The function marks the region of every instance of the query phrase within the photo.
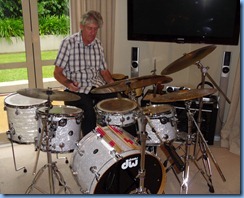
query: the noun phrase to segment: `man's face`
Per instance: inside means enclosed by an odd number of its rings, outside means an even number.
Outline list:
[[[99,28],[97,24],[93,23],[88,23],[90,24],[82,25],[81,26],[82,34],[83,42],[87,45],[89,44],[96,38],[97,32]]]

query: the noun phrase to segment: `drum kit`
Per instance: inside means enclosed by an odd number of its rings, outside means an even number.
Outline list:
[[[52,159],[52,153],[72,153],[70,168],[75,180],[80,188],[82,194],[163,194],[166,181],[166,172],[172,169],[180,184],[180,193],[188,193],[190,162],[194,163],[206,181],[210,192],[214,192],[211,176],[210,157],[222,178],[225,182],[224,176],[209,148],[200,130],[200,123],[196,123],[190,108],[192,100],[197,99],[201,101],[202,97],[215,93],[216,89],[205,88],[179,91],[155,96],[149,101],[154,104],[144,107],[140,107],[135,96],[134,90],[159,83],[163,84],[171,82],[172,78],[165,75],[178,71],[192,64],[201,65],[198,61],[214,50],[216,46],[208,46],[187,54],[164,69],[160,75],[151,75],[121,80],[93,89],[91,93],[96,94],[118,93],[118,98],[113,98],[100,101],[95,108],[97,115],[97,127],[83,138],[81,127],[83,112],[80,108],[68,106],[53,106],[51,101],[74,101],[80,99],[76,94],[60,91],[55,91],[51,89],[22,89],[5,98],[5,109],[8,115],[9,129],[7,133],[12,143],[35,143],[37,153],[34,171],[35,174],[40,152],[47,152],[47,163],[38,172],[26,191],[27,195],[35,188],[41,192],[46,193],[37,186],[37,182],[46,168],[48,169],[48,175],[50,194],[56,194],[54,178],[58,180],[59,185],[65,193],[72,193],[71,189],[67,186],[61,173]],[[177,117],[174,108],[169,104],[157,104],[166,102],[185,101],[188,119],[188,130],[180,147],[175,148],[173,144],[177,135]],[[150,147],[159,148],[166,152],[168,157],[163,164],[156,152],[151,152]],[[136,125],[136,137],[124,128],[132,125]],[[192,124],[196,124],[197,130],[196,134],[191,133]],[[120,92],[128,92],[129,99],[121,97]],[[13,156],[16,170],[23,169],[26,173],[26,167],[17,169],[15,160],[14,151],[12,144]],[[206,171],[201,169],[198,162],[201,158]],[[175,165],[179,172],[183,172],[182,181],[178,177]],[[181,156],[177,153],[177,149],[182,149],[185,153]],[[190,153],[190,146],[194,145],[194,154]],[[171,159],[172,163],[166,170],[167,164]],[[24,118],[27,122],[23,123]]]

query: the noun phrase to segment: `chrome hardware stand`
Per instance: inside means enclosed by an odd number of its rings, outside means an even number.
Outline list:
[[[138,172],[138,174],[136,178],[139,178],[139,187],[135,190],[130,193],[131,194],[151,194],[148,189],[145,188],[144,183],[146,174],[145,165],[145,158],[146,144],[147,134],[145,128],[146,128],[147,120],[144,115],[140,115],[142,116],[138,118],[139,120],[139,128],[141,144],[141,153],[140,168]]]
[[[183,193],[187,194],[190,180],[189,176],[190,166],[190,162],[193,162],[194,164],[202,175],[206,181],[209,188],[209,192],[214,193],[214,189],[211,178],[212,174],[209,157],[207,156],[209,155],[213,161],[219,173],[223,180],[223,181],[227,181],[226,180],[216,161],[209,148],[195,120],[193,115],[190,110],[191,101],[186,101],[185,103],[187,112],[188,122],[188,132],[186,141],[185,146],[185,153],[184,158],[185,168],[182,175],[182,179],[180,192],[181,194]],[[198,138],[194,138],[191,131],[193,121],[197,128],[196,136],[198,136]],[[204,170],[198,165],[198,160],[202,159]],[[190,154],[190,149],[192,144],[195,144],[193,155]],[[198,152],[197,150],[197,145],[199,148]]]
[[[45,119],[42,119],[43,125],[41,136],[40,140],[38,144],[38,151],[33,175],[35,172],[38,161],[41,143],[43,139],[44,140],[46,141],[47,157],[47,161],[48,163],[43,166],[37,173],[28,189],[27,189],[25,194],[30,194],[33,189],[34,188],[41,192],[46,194],[46,192],[37,186],[36,185],[37,182],[43,173],[46,168],[48,168],[48,176],[49,182],[50,194],[59,194],[62,190],[63,189],[66,195],[67,193],[68,195],[67,190],[70,194],[72,193],[71,189],[67,186],[61,173],[58,169],[56,165],[56,162],[52,162],[52,158],[51,154],[50,145],[49,143],[51,138],[49,134],[48,126],[47,126],[49,115],[50,110],[52,106],[50,100],[51,91],[47,91],[48,99],[48,107],[46,112]],[[57,193],[55,192],[54,177],[55,176],[61,188]],[[45,136],[44,138],[44,134],[45,132]]]

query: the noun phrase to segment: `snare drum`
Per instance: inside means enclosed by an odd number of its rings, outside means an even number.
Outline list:
[[[176,138],[177,131],[177,127],[175,114],[175,110],[172,106],[164,104],[159,104],[161,105],[153,105],[144,107],[143,110],[144,115],[148,116],[149,118],[148,122],[146,126],[146,132],[148,133],[148,137],[146,143],[146,145],[152,146],[156,146],[160,144],[162,140],[162,142]]]
[[[96,106],[97,118],[97,123],[103,126],[108,125],[114,125],[118,126],[123,127],[129,126],[135,124],[137,115],[138,109],[137,103],[129,99],[125,98],[115,98],[111,99],[108,99],[100,101]]]
[[[131,193],[139,187],[138,171],[140,170],[140,159],[141,161],[140,145],[135,142],[127,132],[120,128],[115,126],[108,126],[106,127],[97,127],[94,131],[89,133],[80,141],[72,155],[70,168],[77,183],[81,188],[81,192],[85,194],[127,194]],[[146,176],[144,182],[145,187],[151,194],[162,193],[163,191],[166,180],[166,173],[164,168],[159,159],[151,153],[146,151],[145,162]]]
[[[36,117],[36,109],[47,105],[47,101],[45,100],[37,99],[29,97],[23,96],[17,93],[14,93],[7,96],[4,101],[4,108],[7,112],[8,124],[9,124],[10,138],[13,142],[20,143],[34,143],[34,139],[37,135],[38,131],[38,125],[35,115]]]
[[[46,143],[45,123],[47,120],[47,128],[50,140],[49,141],[49,150],[54,153],[72,152],[75,148],[75,144],[78,143],[83,136],[82,134],[81,127],[83,112],[83,110],[72,106],[53,106],[48,113],[47,111],[47,107],[42,107],[37,110],[38,128],[38,135],[35,144],[37,149],[40,144],[40,149],[47,152]],[[43,138],[40,137],[43,129]]]

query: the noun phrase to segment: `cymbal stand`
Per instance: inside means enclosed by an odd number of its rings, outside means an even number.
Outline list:
[[[131,86],[131,82],[127,82],[126,84],[128,88],[126,91],[128,92],[128,97],[133,101],[134,101],[138,103],[138,99],[136,97],[136,93],[135,89],[132,89]]]
[[[208,157],[208,153],[211,157],[216,167],[218,166],[200,130],[194,118],[193,114],[190,110],[191,103],[190,101],[186,101],[185,103],[187,112],[188,122],[188,130],[187,139],[185,145],[185,154],[184,158],[185,164],[185,170],[183,171],[181,187],[180,193],[188,193],[189,181],[190,160],[191,161],[192,161],[202,175],[206,181],[208,186],[211,193],[214,193],[214,189],[211,178],[212,174],[210,163],[210,161]],[[198,145],[200,149],[199,152],[195,153],[195,148],[194,151],[194,155],[190,155],[190,148],[192,144]],[[199,136],[199,140],[195,138],[191,131],[193,121],[197,128],[197,135]],[[202,159],[204,170],[198,165],[198,160]],[[221,174],[223,180],[225,180],[223,174]],[[222,173],[219,167],[218,170]],[[200,154],[199,158],[197,156]]]
[[[205,140],[202,134],[203,133],[197,133],[196,136],[196,142],[201,142],[198,144],[202,146],[198,147],[200,148],[203,153],[205,153],[205,155],[208,153],[214,163],[215,166],[223,181],[225,182],[226,180],[219,166],[214,157]],[[200,70],[201,68],[202,79],[201,84],[201,88],[204,88],[204,86],[206,75],[212,83],[213,83],[216,88],[224,97],[227,101],[229,104],[230,102],[230,100],[228,98],[207,72],[208,68],[209,67],[204,67],[200,62],[195,63],[195,65],[197,65]],[[199,109],[198,120],[198,124],[196,124],[194,118],[193,120],[199,132],[200,132],[201,124],[201,116],[203,104],[203,101],[201,97],[199,100]],[[194,151],[194,155],[196,159],[197,156],[197,144],[195,144]],[[200,144],[202,143],[202,145]]]
[[[46,111],[46,115],[43,117],[42,122],[43,126],[41,134],[41,138],[39,144],[37,158],[35,167],[36,169],[37,162],[39,157],[40,147],[42,141],[45,141],[46,145],[47,161],[48,163],[46,164],[38,171],[31,184],[26,191],[26,194],[30,194],[31,192],[34,188],[43,193],[48,194],[36,185],[36,184],[39,179],[44,172],[47,167],[48,171],[48,175],[49,183],[50,194],[56,194],[55,190],[54,179],[54,175],[58,181],[59,185],[59,186],[63,187],[57,192],[59,194],[62,190],[63,189],[66,195],[67,193],[67,189],[69,193],[72,193],[71,189],[67,186],[61,173],[58,169],[56,165],[56,162],[52,162],[52,159],[50,147],[50,139],[52,138],[49,133],[48,126],[49,119],[50,115],[49,113],[52,106],[50,100],[50,98],[51,92],[47,91],[48,97],[48,107]],[[51,121],[52,123],[52,119],[51,117]]]
[[[203,88],[205,80],[206,75],[207,77],[218,91],[219,91],[230,105],[231,101],[230,100],[226,95],[217,84],[210,75],[207,71],[208,71],[209,67],[206,67],[201,64],[199,60],[198,62],[195,63],[196,67],[197,65],[200,70],[201,68],[202,78],[202,87],[200,88]]]

